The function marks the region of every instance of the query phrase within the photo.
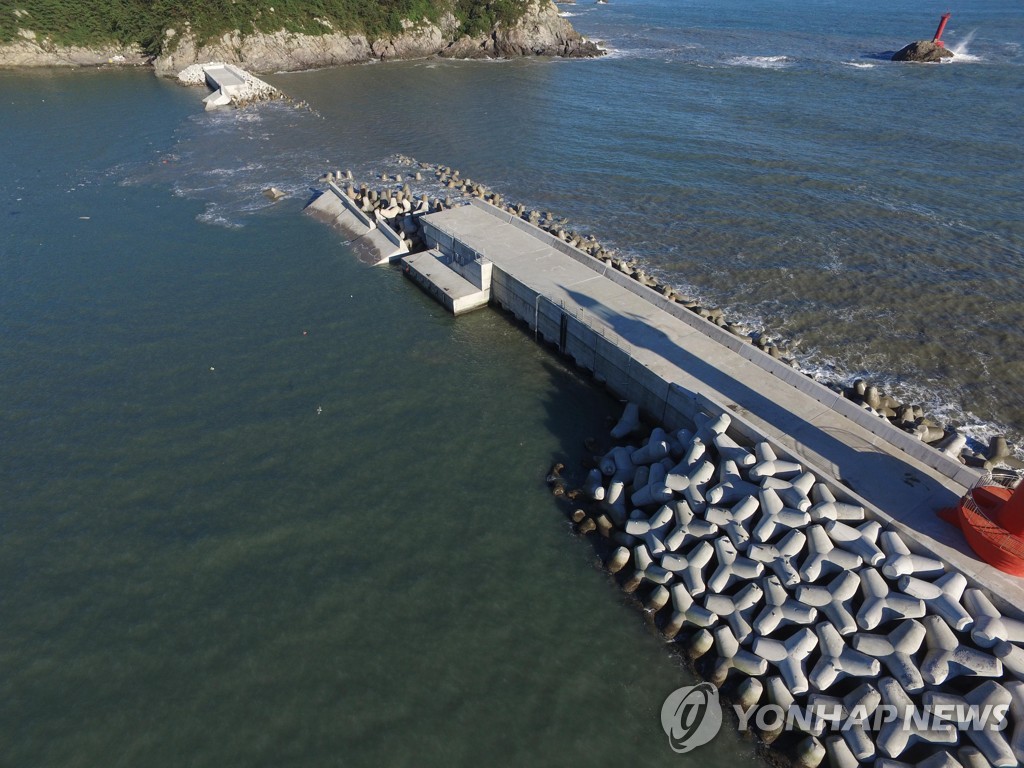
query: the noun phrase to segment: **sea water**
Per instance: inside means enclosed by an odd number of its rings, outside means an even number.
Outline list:
[[[563,7],[576,25],[612,50],[603,61],[421,62],[367,65],[268,78],[312,109],[277,104],[204,114],[199,93],[139,71],[0,73],[0,334],[0,757],[8,765],[374,765],[755,763],[754,750],[729,729],[693,757],[672,754],[658,718],[664,696],[692,679],[570,531],[542,479],[556,459],[577,473],[585,438],[603,434],[620,407],[495,311],[453,319],[394,270],[361,266],[333,232],[300,213],[319,174],[351,167],[359,178],[402,169],[395,154],[450,165],[518,202],[552,211],[707,301],[800,341],[801,363],[844,376],[863,372],[905,390],[978,431],[1021,428],[1021,236],[1020,20],[1011,4],[989,0],[955,15],[946,36],[952,46],[972,35],[966,61],[932,67],[891,65],[883,54],[930,33],[941,9],[911,5],[621,2]],[[272,184],[289,194],[273,205],[260,192]]]

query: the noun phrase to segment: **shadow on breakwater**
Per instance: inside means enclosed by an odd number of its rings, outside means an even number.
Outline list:
[[[625,315],[581,293],[562,286],[571,298],[586,311],[606,322],[629,345],[650,351],[682,369],[712,390],[724,393],[738,406],[792,439],[808,452],[832,458],[831,468],[841,482],[856,493],[883,508],[890,506],[892,501],[885,492],[895,481],[881,484],[865,482],[880,477],[899,477],[918,498],[948,499],[948,504],[955,503],[956,497],[932,477],[908,470],[906,465],[865,443],[855,447],[848,443],[854,437],[847,432],[842,439],[774,402],[770,397],[749,387],[722,370],[679,346],[666,334],[651,324],[650,319],[634,315]],[[950,536],[948,543],[955,546],[956,537]],[[855,468],[855,472],[845,471],[840,468]]]

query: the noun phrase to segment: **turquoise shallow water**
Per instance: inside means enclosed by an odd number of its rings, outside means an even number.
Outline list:
[[[2,439],[0,443],[0,755],[5,765],[497,765],[650,762],[672,757],[657,719],[661,701],[689,677],[609,579],[594,567],[590,546],[574,538],[542,480],[554,458],[580,459],[582,439],[605,427],[616,406],[496,312],[453,320],[396,271],[363,267],[291,199],[233,229],[204,223],[204,205],[153,184],[122,185],[125,167],[159,165],[176,124],[195,112],[195,94],[138,73],[0,75],[0,94],[17,108],[0,165],[6,178],[0,288]],[[712,763],[752,762],[752,749],[723,734]]]
[[[0,762],[11,765],[505,764],[754,763],[752,749],[727,733],[692,758],[671,754],[657,719],[662,700],[688,676],[571,534],[542,480],[554,459],[579,460],[583,438],[602,432],[618,407],[501,316],[487,311],[454,321],[394,271],[364,268],[321,226],[299,214],[313,180],[328,167],[395,171],[394,153],[452,165],[515,200],[550,209],[710,300],[801,339],[806,364],[844,375],[869,372],[971,425],[976,435],[1021,424],[1021,127],[1016,108],[1021,20],[1009,3],[991,0],[958,11],[947,37],[967,44],[974,61],[930,69],[896,67],[879,55],[929,33],[942,8],[809,2],[780,9],[763,4],[632,2],[570,8],[577,26],[616,50],[599,62],[412,62],[270,77],[314,112],[272,105],[242,112],[202,113],[199,94],[140,72],[0,73],[0,338]],[[259,193],[272,183],[290,194],[273,206]]]

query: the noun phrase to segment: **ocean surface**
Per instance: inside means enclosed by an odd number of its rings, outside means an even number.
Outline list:
[[[802,367],[844,381],[863,374],[985,440],[995,432],[1024,436],[1024,123],[1021,119],[1024,15],[1015,0],[976,0],[956,9],[945,36],[957,59],[937,66],[891,64],[890,52],[932,33],[944,6],[929,2],[617,1],[561,6],[576,27],[611,51],[602,61],[392,62],[266,78],[309,108],[272,103],[240,111],[202,112],[201,93],[139,71],[0,72],[0,737],[0,764],[13,766],[604,765],[756,765],[754,749],[729,729],[695,755],[673,755],[658,721],[663,698],[691,678],[573,535],[543,479],[553,461],[579,466],[584,438],[603,434],[620,407],[497,312],[480,312],[455,321],[394,270],[361,265],[330,230],[300,213],[319,175],[329,168],[352,169],[359,180],[403,170],[397,155],[449,166],[528,207],[548,209],[686,291],[796,343]],[[260,192],[272,184],[289,194],[273,205]]]

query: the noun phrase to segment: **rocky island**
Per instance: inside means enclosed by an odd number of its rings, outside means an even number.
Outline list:
[[[116,4],[99,1],[87,24],[72,8],[63,16],[39,0],[23,0],[11,11],[0,12],[0,67],[131,65],[152,66],[158,74],[174,75],[192,64],[213,60],[233,63],[258,72],[291,71],[375,60],[410,59],[438,56],[453,58],[501,58],[527,56],[592,57],[602,55],[600,47],[580,35],[549,0],[405,0],[387,4],[365,3],[355,8],[340,2],[322,2],[315,13],[290,0],[236,0],[225,9],[195,2],[180,3],[176,16],[163,15],[151,4],[136,0]]]

